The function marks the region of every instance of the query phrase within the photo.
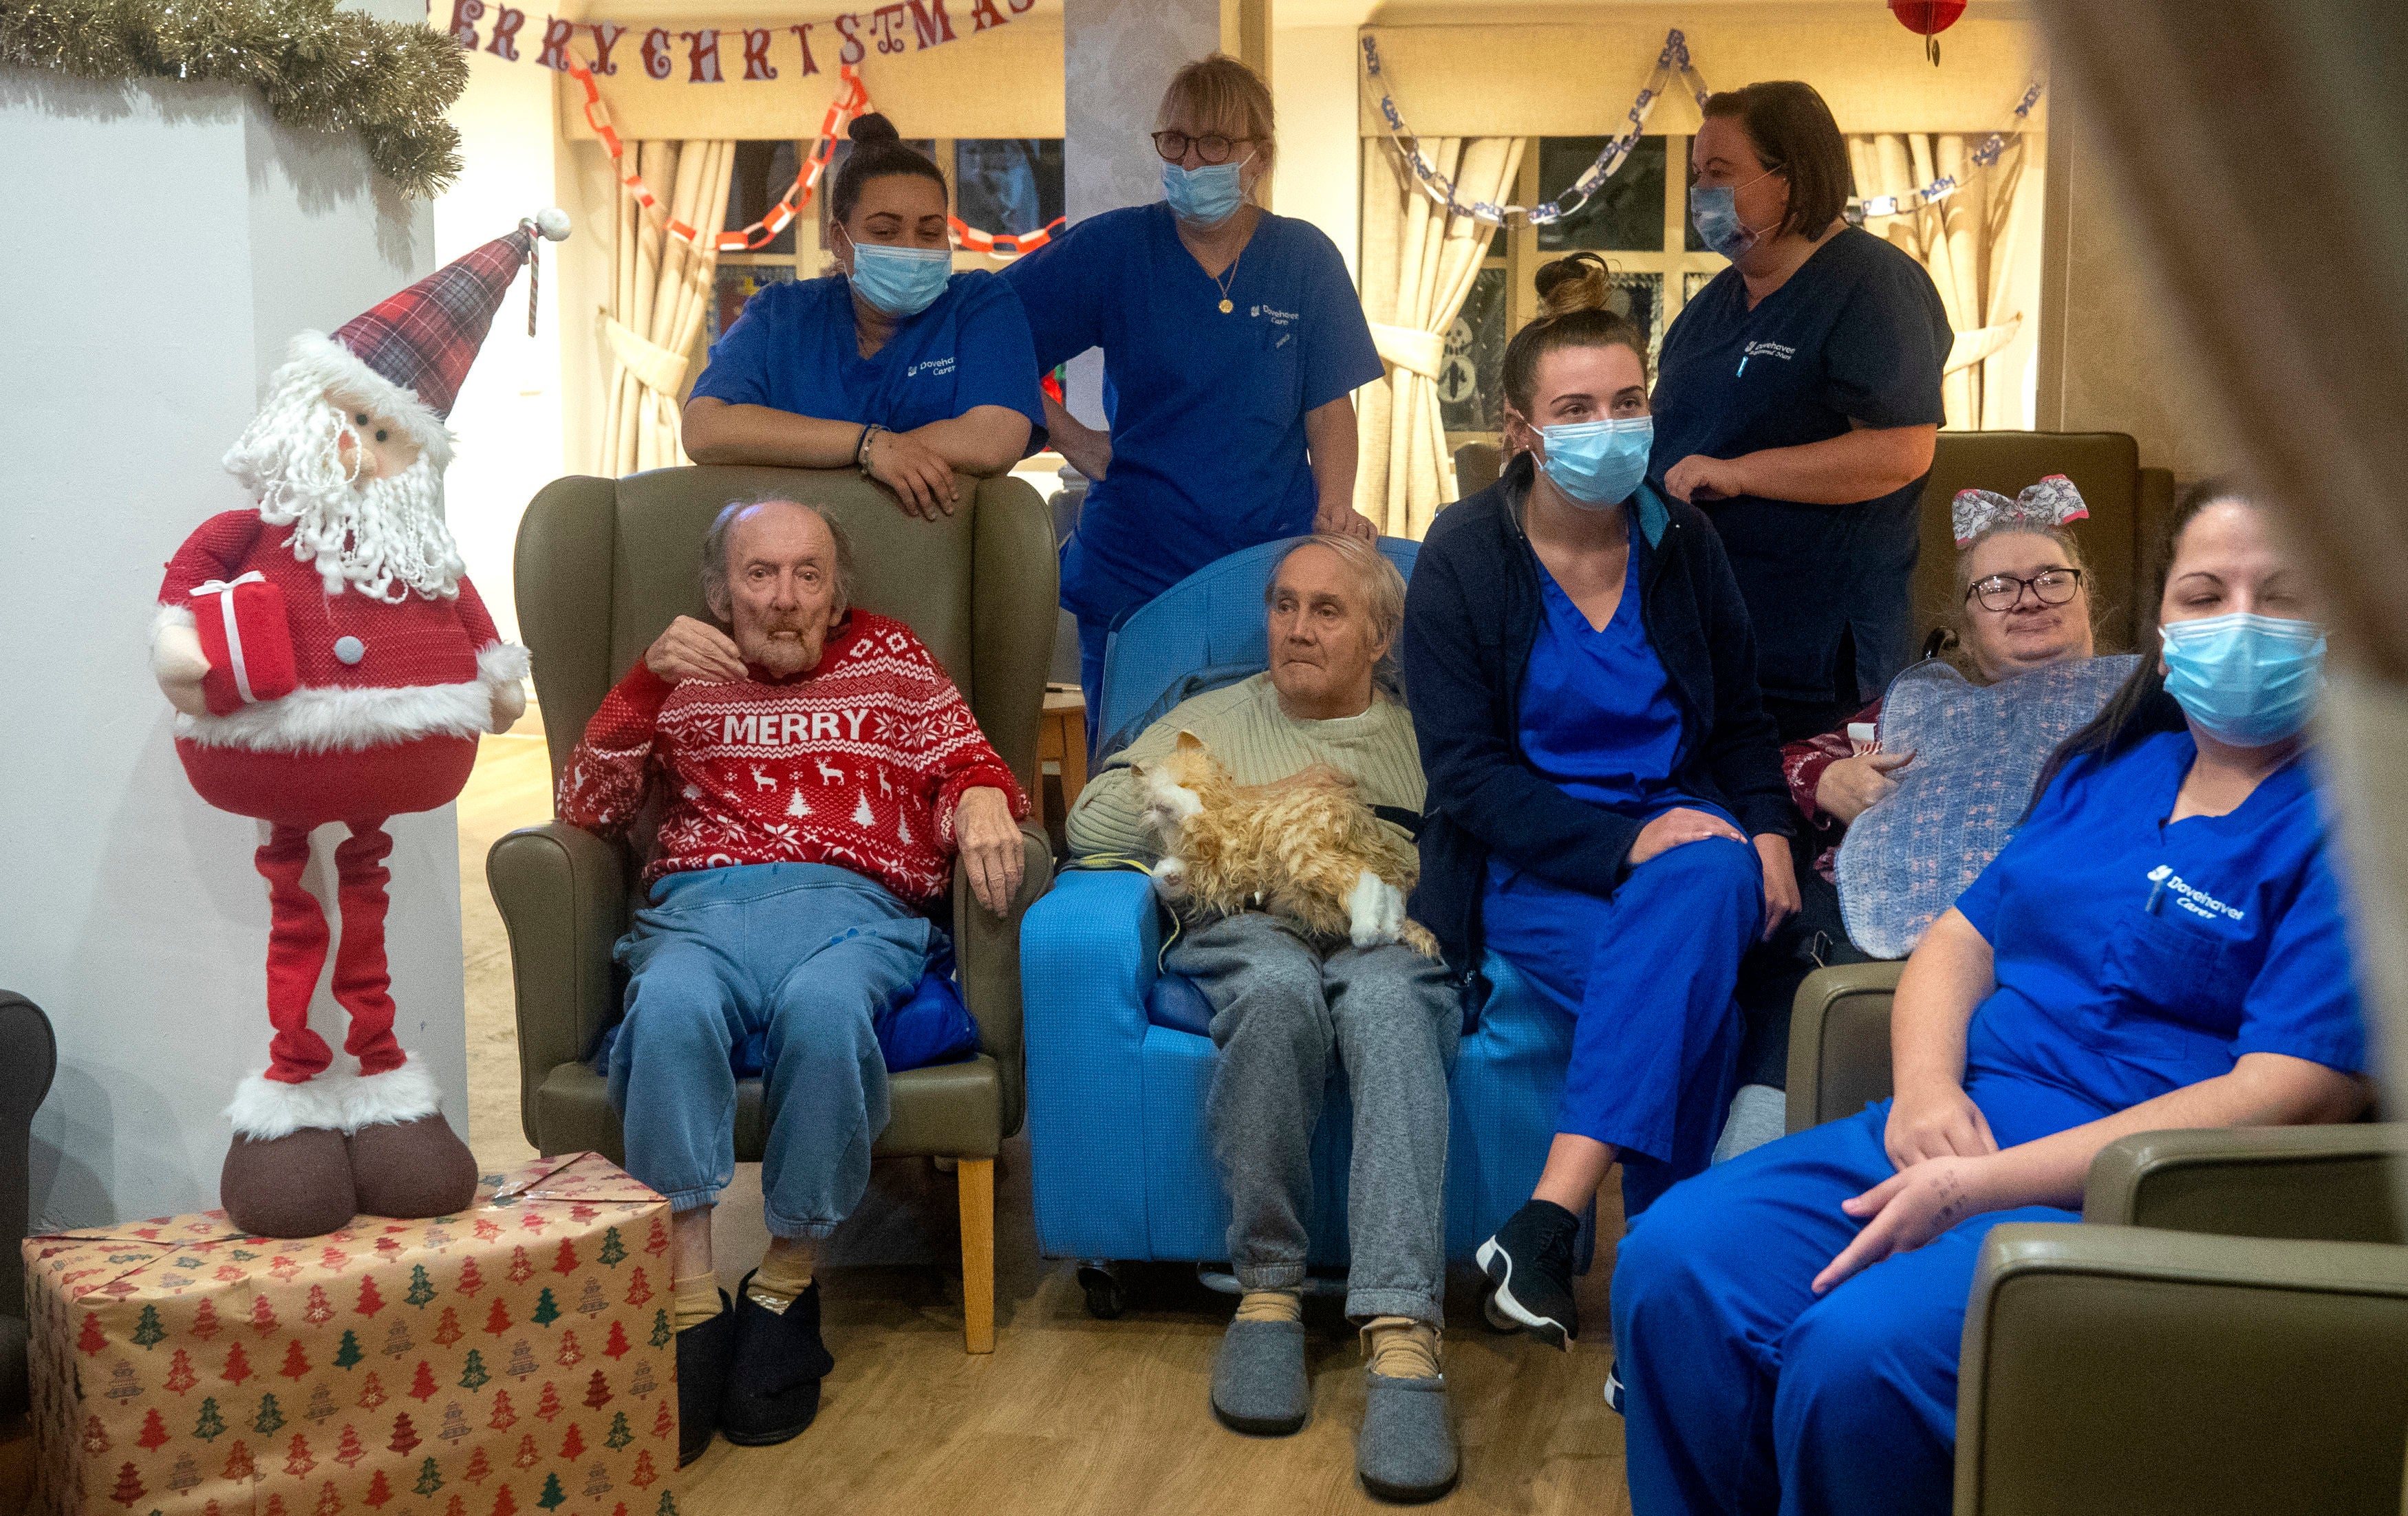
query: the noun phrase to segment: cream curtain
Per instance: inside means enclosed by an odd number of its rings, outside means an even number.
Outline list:
[[[1358,393],[1359,454],[1354,506],[1385,534],[1420,539],[1439,509],[1456,496],[1453,461],[1445,442],[1436,382],[1443,360],[1444,336],[1464,306],[1495,227],[1467,216],[1450,215],[1430,199],[1383,138],[1364,141],[1363,215],[1359,277],[1363,306],[1387,373]],[[1525,141],[1520,137],[1425,139],[1423,147],[1441,175],[1455,181],[1457,203],[1503,203],[1518,173]]]
[[[2394,0],[2041,0],[2056,84],[2097,138],[2127,222],[2215,424],[2243,459],[2244,484],[2282,508],[2320,578],[2338,669],[2325,706],[2323,770],[2335,802],[2353,927],[2393,1117],[2408,1095],[2408,519],[2400,490],[2408,474],[2408,379],[2400,359],[2408,349],[2408,220],[2396,187],[2408,179],[2408,97],[2395,75],[2408,24]],[[2395,1183],[2408,1187],[2408,1165],[2395,1165]]]
[[[689,463],[678,439],[681,395],[698,366],[700,337],[714,285],[716,253],[667,236],[623,183],[618,190],[610,303],[600,314],[601,346],[609,363],[602,452],[597,472],[607,478]],[[640,175],[670,219],[711,234],[721,228],[734,161],[734,141],[631,142]]]
[[[1956,337],[1942,374],[1946,426],[1978,430],[1983,424],[1986,360],[2014,339],[2023,313],[2005,307],[2013,265],[2013,212],[2030,138],[2017,136],[1995,164],[1984,170],[1971,160],[1971,150],[1982,140],[1955,134],[1881,134],[1851,136],[1848,141],[1858,194],[1867,197],[1906,193],[1942,176],[1954,177],[1961,187],[1938,204],[1871,221],[1867,226],[1915,258],[1931,274]],[[2000,375],[2000,383],[2018,383],[2015,376]]]

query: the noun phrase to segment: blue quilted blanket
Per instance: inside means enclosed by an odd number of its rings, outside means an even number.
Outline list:
[[[1894,773],[1899,787],[1851,823],[1838,850],[1835,871],[1844,925],[1856,947],[1877,958],[1905,958],[1926,930],[2002,849],[2027,808],[2040,767],[2057,745],[2098,713],[2138,661],[2128,653],[2040,668],[1990,686],[1974,686],[1948,664],[1932,659],[1907,668],[1890,685],[1879,718],[1879,743],[1885,752],[1914,751],[1914,761]]]

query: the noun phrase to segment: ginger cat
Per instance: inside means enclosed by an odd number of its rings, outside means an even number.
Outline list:
[[[1434,960],[1440,953],[1431,933],[1404,915],[1404,898],[1418,878],[1418,854],[1380,823],[1355,794],[1353,778],[1319,763],[1277,784],[1243,788],[1198,738],[1183,730],[1168,756],[1135,768],[1165,854],[1153,875],[1157,893],[1182,913],[1223,915],[1258,908],[1318,937],[1347,937],[1357,948],[1398,941]]]

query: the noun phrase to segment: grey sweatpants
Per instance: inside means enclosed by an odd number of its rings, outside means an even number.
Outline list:
[[[1237,1278],[1245,1290],[1293,1289],[1304,1280],[1312,1192],[1310,1151],[1334,1055],[1347,1074],[1354,1110],[1348,1210],[1351,1265],[1346,1311],[1356,1320],[1397,1314],[1440,1325],[1444,1264],[1443,1198],[1449,1112],[1448,1077],[1457,1052],[1461,1003],[1440,965],[1397,944],[1359,950],[1341,940],[1326,951],[1268,915],[1249,912],[1199,925],[1180,936],[1163,966],[1194,980],[1214,1010],[1210,1032],[1221,1053],[1209,1103],[1209,1129],[1233,1214],[1227,1242]]]

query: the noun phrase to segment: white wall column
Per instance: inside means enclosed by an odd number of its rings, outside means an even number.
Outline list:
[[[62,1067],[33,1130],[33,1197],[37,1230],[92,1224],[210,1207],[230,1131],[221,1113],[239,1078],[265,1065],[269,1029],[264,1007],[267,894],[251,862],[265,826],[210,808],[194,794],[172,749],[172,714],[147,668],[148,632],[165,561],[208,515],[251,504],[219,461],[254,413],[264,383],[298,329],[330,330],[436,266],[432,214],[375,176],[357,139],[280,128],[252,88],[156,80],[102,84],[37,71],[0,70],[0,137],[12,145],[14,213],[0,224],[0,319],[12,361],[0,368],[0,456],[7,457],[13,527],[0,554],[0,636],[32,661],[0,802],[9,867],[0,871],[0,980],[42,1006],[58,1030]],[[432,1067],[456,1129],[466,1130],[466,1055],[456,832],[451,808],[394,820],[388,944],[400,1038]],[[162,278],[96,279],[91,247],[58,231],[90,222],[95,185],[144,185],[146,234],[169,239]],[[312,1023],[337,1045],[349,1023],[321,988]],[[423,9],[408,0],[382,0],[369,8],[385,20],[419,22]],[[331,894],[324,836],[309,885]]]
[[[1268,0],[1065,0],[1064,46],[1066,211],[1071,222],[1117,207],[1160,199],[1160,161],[1149,140],[1162,93],[1180,65],[1218,50],[1239,52],[1249,9],[1259,24],[1268,19]],[[1090,425],[1102,426],[1100,355],[1091,352],[1071,363],[1065,388],[1069,410]]]

